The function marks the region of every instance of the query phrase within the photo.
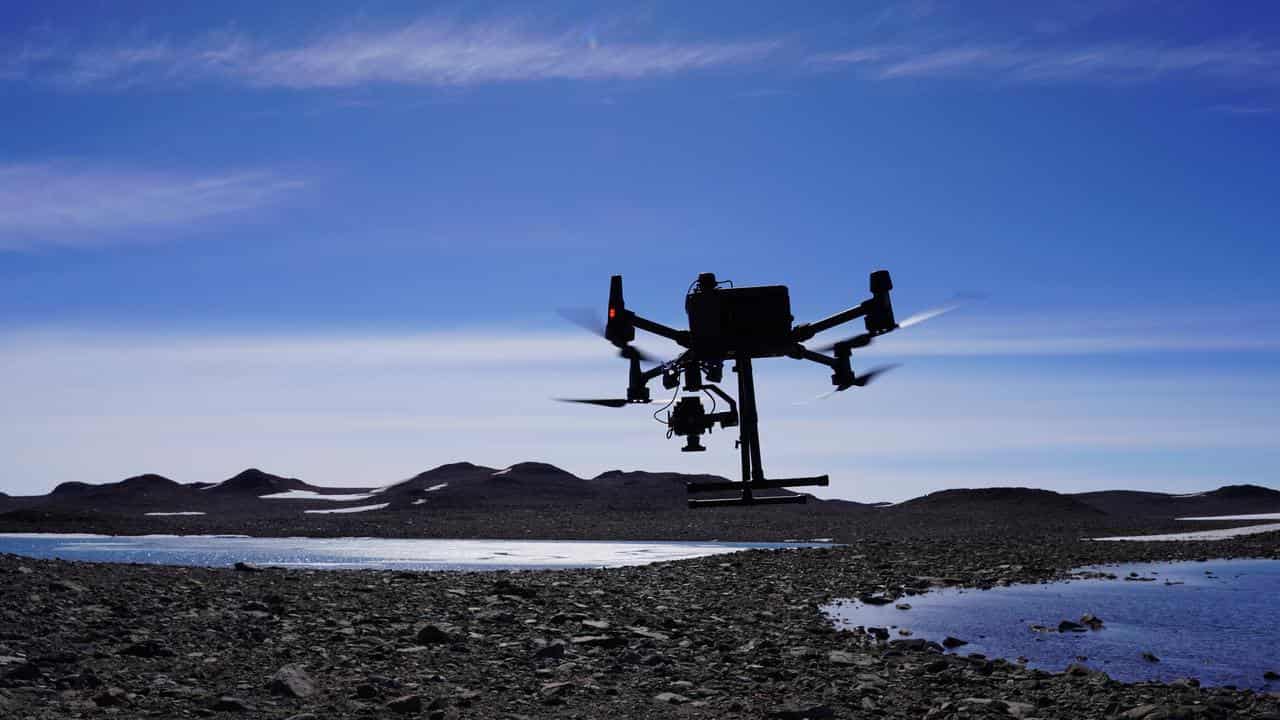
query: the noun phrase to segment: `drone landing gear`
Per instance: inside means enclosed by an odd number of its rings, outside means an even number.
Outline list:
[[[742,480],[687,484],[689,494],[706,492],[741,491],[740,497],[705,499],[691,499],[687,502],[690,508],[770,504],[804,504],[808,497],[804,495],[793,495],[756,497],[753,492],[758,490],[806,486],[827,486],[830,482],[828,476],[771,480],[765,479],[762,465],[752,365],[750,357],[743,357],[736,360],[735,370],[738,375],[740,414],[740,434],[739,447],[741,455]]]

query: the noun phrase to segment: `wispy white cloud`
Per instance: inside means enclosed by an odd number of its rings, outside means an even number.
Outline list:
[[[1280,83],[1280,49],[1253,40],[1176,45],[1135,42],[1094,45],[1064,45],[1036,46],[1024,43],[905,44],[894,46],[872,45],[816,55],[810,60],[824,66],[860,66],[881,79],[967,76],[999,81],[1129,83],[1190,76],[1255,86],[1273,86]]]
[[[121,232],[150,228],[170,228],[195,221],[250,210],[273,202],[302,185],[302,181],[263,171],[251,171],[211,174],[174,173],[86,166],[63,163],[0,165],[0,250],[54,245],[81,246],[107,243],[122,240]]]
[[[764,40],[734,42],[610,41],[580,30],[546,32],[505,20],[466,24],[442,20],[419,20],[390,29],[335,31],[288,47],[223,32],[194,42],[154,41],[84,48],[66,52],[25,47],[0,63],[4,75],[85,88],[183,84],[214,79],[262,87],[329,88],[377,84],[432,86],[459,86],[544,80],[630,79],[675,74],[754,62],[777,50],[779,42]]]

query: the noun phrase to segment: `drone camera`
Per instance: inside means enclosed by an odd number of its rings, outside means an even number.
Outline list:
[[[685,437],[686,443],[681,450],[685,452],[700,452],[705,450],[700,441],[700,436],[710,429],[712,422],[707,415],[699,397],[695,396],[687,396],[679,399],[673,410],[668,417],[668,423],[671,433],[675,435]]]

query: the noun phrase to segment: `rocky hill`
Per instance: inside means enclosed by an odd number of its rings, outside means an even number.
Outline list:
[[[1230,485],[1206,492],[1183,494],[1117,490],[1077,494],[1072,497],[1110,515],[1118,517],[1163,518],[1222,516],[1280,512],[1280,491],[1255,485]]]
[[[1280,511],[1280,491],[1246,484],[1186,495],[1123,491],[1069,495],[1029,488],[948,489],[901,503],[870,505],[844,500],[813,500],[803,505],[693,510],[687,509],[687,483],[722,480],[717,476],[614,470],[587,479],[545,462],[523,462],[501,468],[457,461],[381,487],[328,487],[252,468],[217,483],[181,483],[153,473],[104,484],[68,482],[41,496],[0,497],[0,532],[220,533],[464,537],[508,537],[792,539],[987,532],[1029,526],[1066,533],[1097,529],[1178,531],[1192,529],[1174,518]]]

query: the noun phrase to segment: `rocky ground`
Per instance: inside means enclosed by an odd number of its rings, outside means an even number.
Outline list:
[[[0,556],[0,718],[389,718],[649,717],[814,718],[1280,718],[1278,694],[1199,687],[1193,682],[1127,685],[1080,665],[1060,674],[1034,671],[1006,661],[954,653],[916,639],[894,641],[860,630],[835,630],[818,609],[830,599],[872,594],[899,599],[945,583],[978,586],[1046,580],[1086,563],[1233,556],[1280,557],[1280,533],[1206,544],[1049,542],[993,534],[983,538],[865,540],[837,549],[762,551],[624,569],[503,573],[428,573],[187,568],[74,563]]]

